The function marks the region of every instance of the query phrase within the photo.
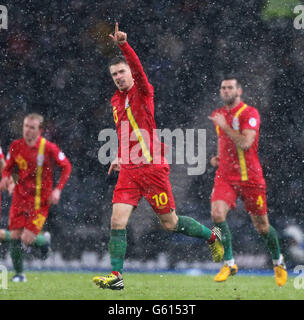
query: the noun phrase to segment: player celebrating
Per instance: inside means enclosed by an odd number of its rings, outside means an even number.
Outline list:
[[[113,108],[113,114],[120,145],[118,155],[109,168],[109,175],[113,169],[120,171],[113,197],[113,210],[111,218],[111,231],[109,245],[109,249],[112,267],[112,273],[108,276],[97,276],[93,280],[98,287],[116,290],[123,289],[124,285],[122,276],[123,264],[127,245],[126,236],[126,227],[131,214],[141,198],[145,197],[156,213],[164,229],[177,232],[207,240],[211,249],[213,260],[217,262],[221,261],[223,254],[223,248],[219,239],[220,235],[202,225],[192,218],[176,215],[174,199],[169,180],[169,167],[161,151],[160,157],[156,162],[149,150],[162,150],[163,146],[153,132],[156,127],[154,117],[154,89],[148,80],[137,55],[127,42],[127,34],[120,31],[116,22],[114,35],[109,35],[121,50],[125,58],[115,58],[109,65],[110,73],[117,89],[111,101]],[[134,156],[133,149],[139,143],[140,149]],[[123,134],[123,127],[128,129]],[[139,164],[138,158],[143,159]]]
[[[276,230],[269,224],[267,212],[266,193],[266,186],[258,156],[258,143],[259,137],[260,117],[257,110],[241,101],[242,89],[238,80],[234,77],[227,77],[222,81],[220,89],[220,96],[225,106],[214,111],[210,118],[214,123],[218,137],[218,154],[211,159],[211,163],[214,167],[218,167],[216,173],[214,186],[211,198],[211,212],[212,218],[216,226],[220,228],[222,233],[222,242],[224,246],[224,265],[214,279],[215,281],[220,282],[225,281],[229,276],[237,273],[238,269],[233,257],[231,234],[226,218],[228,211],[235,207],[237,197],[241,197],[256,229],[264,238],[267,246],[271,254],[273,262],[276,282],[279,286],[283,286],[287,280],[287,273],[282,254],[281,253]]]
[[[43,116],[34,113],[26,116],[23,123],[23,138],[13,141],[10,146],[6,164],[0,184],[0,191],[8,190],[10,178],[12,174],[14,167],[17,167],[19,177],[13,192],[13,196],[9,216],[9,231],[1,232],[2,240],[10,240],[10,251],[14,268],[16,273],[12,279],[15,282],[25,282],[26,278],[23,272],[23,256],[24,248],[30,245],[35,245],[41,248],[44,257],[49,249],[49,240],[42,234],[40,234],[47,217],[50,205],[58,204],[62,190],[71,173],[71,164],[67,158],[54,143],[50,142],[41,136],[43,123]],[[53,189],[53,171],[55,162],[62,169],[60,178],[56,188]]]

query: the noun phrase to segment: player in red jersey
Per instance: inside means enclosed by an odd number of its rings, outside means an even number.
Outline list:
[[[23,138],[13,141],[10,146],[0,184],[0,191],[8,190],[10,178],[16,166],[18,170],[18,180],[14,189],[9,215],[9,231],[1,230],[0,234],[3,240],[9,240],[11,245],[11,256],[16,274],[11,281],[18,282],[22,282],[27,281],[23,272],[23,252],[26,247],[30,245],[35,245],[41,248],[43,256],[46,257],[49,247],[49,240],[44,235],[40,233],[47,218],[50,205],[58,204],[61,194],[61,192],[71,173],[71,165],[68,159],[56,144],[52,143],[41,136],[43,123],[43,116],[34,113],[26,116],[23,125]],[[61,169],[61,176],[55,188],[53,188],[53,170],[56,163]]]
[[[211,159],[211,164],[217,168],[214,185],[211,198],[211,214],[215,225],[221,229],[224,248],[224,265],[215,277],[215,281],[219,282],[224,281],[231,275],[235,275],[238,270],[233,257],[231,234],[226,218],[227,214],[229,210],[235,208],[237,198],[240,197],[244,203],[246,211],[250,214],[251,219],[255,228],[264,238],[272,257],[274,267],[276,282],[280,287],[287,282],[287,273],[280,247],[276,231],[269,223],[267,212],[266,187],[262,169],[258,157],[258,146],[260,122],[260,116],[257,109],[248,105],[241,100],[242,90],[240,83],[235,77],[227,77],[221,83],[220,91],[221,99],[226,104],[222,108],[215,110],[209,118],[214,122],[218,138],[218,154]]]
[[[117,89],[111,101],[113,108],[113,114],[119,141],[119,148],[118,157],[112,163],[109,170],[109,174],[114,170],[120,170],[113,197],[113,210],[111,220],[111,232],[109,246],[112,268],[112,273],[108,276],[96,277],[92,280],[100,287],[116,290],[124,288],[123,280],[121,276],[127,243],[126,238],[126,228],[129,218],[142,196],[148,201],[157,215],[161,224],[166,230],[178,232],[194,237],[205,239],[209,242],[213,259],[218,262],[223,258],[223,248],[216,234],[190,217],[176,216],[174,199],[169,180],[169,173],[170,169],[162,152],[164,148],[153,131],[156,127],[154,117],[154,88],[149,82],[138,57],[127,41],[126,33],[119,31],[117,22],[114,35],[110,35],[113,40],[120,48],[125,59],[119,58],[111,62],[109,68],[112,77]]]

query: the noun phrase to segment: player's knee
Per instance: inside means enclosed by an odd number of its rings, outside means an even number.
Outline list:
[[[20,239],[22,234],[22,231],[20,230],[12,230],[11,233],[11,239],[16,240]]]
[[[168,221],[166,222],[161,222],[161,224],[164,230],[169,231],[175,231],[176,229],[177,224],[170,221],[170,222]]]
[[[262,235],[266,235],[268,233],[269,229],[269,224],[267,223],[258,223],[254,225],[256,230],[257,230],[258,233]]]
[[[111,221],[111,229],[125,229],[126,227],[126,221],[120,217],[114,216],[112,216]]]
[[[214,223],[220,223],[225,221],[226,216],[224,211],[219,209],[220,208],[215,208],[217,209],[213,209],[211,213],[211,216]]]

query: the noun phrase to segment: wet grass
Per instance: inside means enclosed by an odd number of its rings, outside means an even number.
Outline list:
[[[104,290],[98,288],[92,283],[93,273],[28,272],[26,275],[28,281],[25,283],[16,283],[8,282],[8,289],[0,289],[0,300],[116,300],[225,300],[304,300],[304,289],[296,289],[294,286],[294,278],[290,277],[286,285],[281,288],[276,285],[273,276],[250,276],[240,275],[229,278],[225,283],[214,283],[212,275],[193,276],[177,274],[140,274],[128,273],[124,274],[125,289],[120,291]]]

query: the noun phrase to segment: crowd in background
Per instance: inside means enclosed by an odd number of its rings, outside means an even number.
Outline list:
[[[155,115],[158,128],[203,128],[207,130],[207,160],[216,152],[216,137],[213,126],[207,116],[216,108],[221,106],[218,90],[223,75],[233,73],[239,77],[244,89],[244,100],[258,109],[262,118],[259,153],[268,188],[268,204],[271,223],[279,230],[282,240],[284,228],[289,224],[297,224],[303,227],[303,212],[304,94],[303,31],[294,29],[291,18],[263,19],[263,1],[248,1],[154,0],[148,1],[118,0],[24,1],[6,1],[9,15],[8,30],[0,30],[0,71],[0,137],[2,148],[6,153],[12,140],[21,137],[23,116],[30,112],[40,112],[45,118],[44,136],[59,145],[74,165],[72,175],[64,191],[59,205],[51,209],[46,226],[53,234],[53,250],[59,250],[66,259],[78,258],[84,250],[95,251],[102,255],[107,249],[112,192],[118,175],[107,176],[108,167],[98,163],[98,151],[101,145],[97,138],[101,129],[114,128],[110,99],[115,89],[107,68],[108,60],[120,52],[107,37],[117,20],[120,24],[120,29],[128,33],[128,40],[137,53],[155,90]],[[206,173],[191,178],[176,165],[172,166],[172,182],[178,211],[211,224],[209,202],[215,170],[207,163]],[[188,256],[189,248],[197,248],[200,244],[165,233],[154,218],[147,219],[149,225],[140,224],[135,216],[134,232],[131,225],[128,234],[130,244],[127,255],[143,258],[153,257],[159,250],[170,253],[175,248],[174,243],[184,244],[171,261],[194,258]],[[263,243],[250,225],[249,219],[241,204],[228,218],[234,237],[236,251],[241,254],[263,252]],[[6,226],[10,197],[3,195],[1,226]],[[154,217],[152,209],[144,206],[142,216]],[[183,176],[187,184],[187,190],[178,187]]]

